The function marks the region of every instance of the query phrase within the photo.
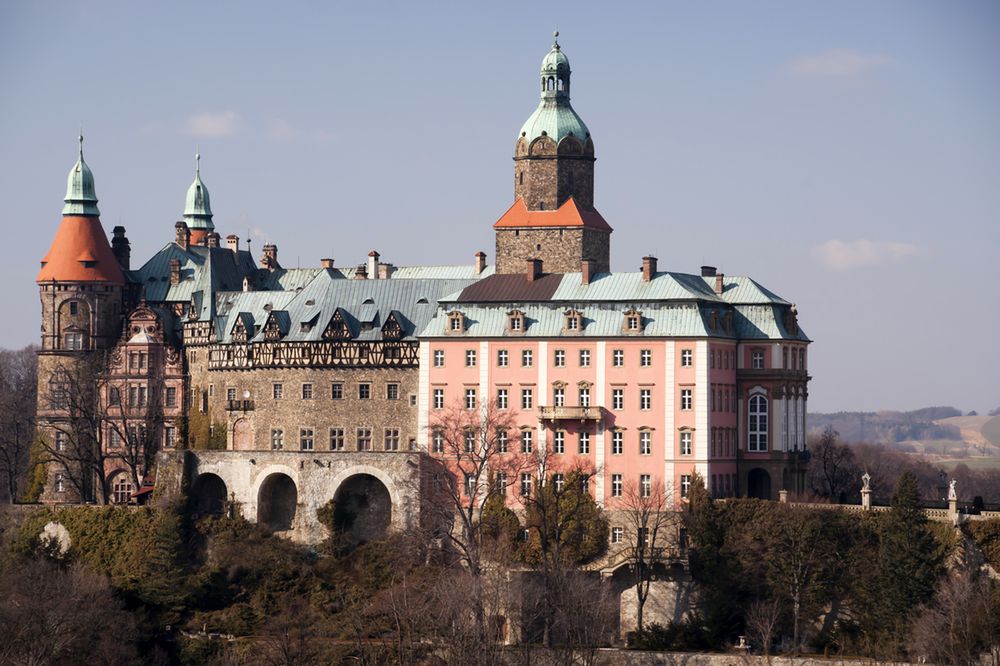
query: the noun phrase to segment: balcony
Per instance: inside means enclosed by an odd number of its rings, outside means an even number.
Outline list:
[[[226,400],[226,411],[232,412],[237,411],[245,412],[254,410],[254,401],[250,399],[245,399],[241,400]]]
[[[540,421],[564,421],[568,420],[589,421],[599,421],[602,417],[602,411],[600,407],[594,406],[538,406],[538,417]]]

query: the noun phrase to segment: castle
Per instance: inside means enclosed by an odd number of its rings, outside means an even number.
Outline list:
[[[444,453],[434,416],[454,406],[475,411],[487,404],[512,413],[514,428],[501,434],[512,450],[546,449],[555,465],[585,462],[594,475],[588,487],[599,504],[613,509],[625,484],[664,483],[681,502],[697,472],[714,496],[777,497],[779,490],[804,490],[808,339],[798,325],[796,307],[753,280],[704,266],[696,273],[662,271],[654,256],[643,257],[641,272],[613,272],[610,265],[611,227],[594,205],[594,137],[570,103],[570,63],[557,41],[541,63],[539,104],[514,140],[514,204],[495,222],[495,264],[478,252],[472,264],[457,266],[394,266],[373,250],[362,264],[342,268],[325,258],[314,268],[283,268],[276,244],[264,245],[258,262],[235,234],[223,237],[215,229],[209,194],[198,167],[171,241],[134,269],[124,227],[114,227],[110,244],[100,222],[94,178],[81,153],[69,176],[62,221],[37,277],[42,309],[37,433],[50,458],[42,502],[144,502],[164,481],[169,461],[183,466],[199,511],[217,511],[232,502],[248,517],[306,540],[315,539],[315,509],[336,496],[343,524],[362,531],[412,524],[421,503],[414,470]],[[543,480],[527,470],[504,482],[513,497]]]

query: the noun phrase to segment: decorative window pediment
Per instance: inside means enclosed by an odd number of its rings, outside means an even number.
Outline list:
[[[445,334],[454,335],[462,335],[466,330],[466,317],[459,311],[455,310],[447,313],[446,326]]]
[[[581,312],[575,309],[569,309],[564,314],[564,333],[571,335],[578,335],[582,333],[584,328],[584,318]]]
[[[624,312],[623,325],[623,332],[627,334],[632,334],[637,335],[643,332],[645,323],[641,311],[631,308]]]
[[[334,313],[324,331],[323,336],[323,340],[347,340],[352,338],[352,334],[344,316],[341,308],[337,308]]]
[[[512,310],[507,313],[507,333],[517,335],[523,335],[527,326],[526,318],[522,310]]]

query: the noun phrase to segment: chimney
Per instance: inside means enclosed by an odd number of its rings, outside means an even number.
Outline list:
[[[190,231],[185,222],[179,220],[175,225],[175,243],[185,250],[189,249],[190,241]]]
[[[367,278],[366,269],[365,265],[363,264],[357,266],[354,277],[353,279],[358,280],[362,280]]]
[[[320,260],[321,267],[325,269],[334,269],[334,259],[330,258],[324,258]]]
[[[171,285],[175,285],[179,284],[180,280],[180,261],[177,259],[171,259],[169,262],[169,266],[170,272],[169,281]]]
[[[226,237],[227,245],[228,249],[232,251],[234,254],[238,254],[239,248],[239,237],[234,234],[231,234]]]
[[[718,272],[715,276],[714,292],[720,295],[723,293],[724,287],[724,274]]]
[[[702,265],[701,268],[701,277],[715,277],[717,270],[715,266]]]
[[[368,253],[367,268],[367,277],[371,279],[378,279],[379,263],[379,253],[374,249]]]
[[[391,275],[394,270],[394,265],[390,263],[380,263],[378,266],[378,279],[388,279]]]
[[[206,243],[208,248],[219,248],[220,244],[221,236],[216,232],[210,232],[206,237]]]
[[[270,243],[263,245],[262,251],[262,255],[260,264],[262,268],[266,268],[272,270],[280,268],[277,258],[278,250],[277,245]]]
[[[476,274],[481,274],[485,270],[486,266],[486,255],[483,251],[478,251],[475,255],[475,268]]]
[[[596,271],[596,262],[591,259],[583,259],[581,267],[582,277],[582,284],[586,286],[590,284]]]
[[[537,280],[542,276],[542,271],[543,263],[541,259],[527,259],[527,278],[529,282]]]
[[[117,226],[113,228],[112,250],[120,266],[127,271],[130,269],[130,244],[125,234],[125,228],[122,226]]]
[[[642,268],[643,281],[648,282],[652,280],[657,271],[657,258],[648,254],[641,260],[643,261]]]

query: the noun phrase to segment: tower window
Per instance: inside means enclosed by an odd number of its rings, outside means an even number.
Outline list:
[[[521,172],[519,172],[519,185],[523,185],[523,171]]]
[[[75,316],[79,314],[79,303],[75,301],[71,301],[69,304],[69,314]]]
[[[540,251],[541,249],[541,244],[536,244],[536,251]]]

